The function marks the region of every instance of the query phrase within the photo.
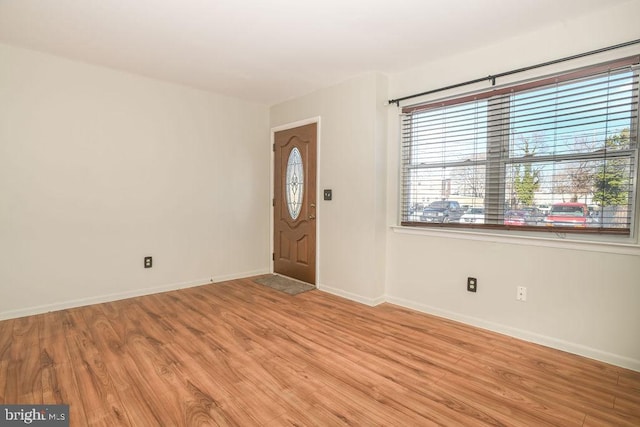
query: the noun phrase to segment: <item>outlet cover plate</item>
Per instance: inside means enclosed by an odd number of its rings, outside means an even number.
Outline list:
[[[526,301],[527,299],[527,288],[523,286],[518,286],[517,288],[517,292],[516,299],[519,301]]]
[[[467,280],[467,291],[472,292],[477,292],[477,279],[472,277],[468,277]]]

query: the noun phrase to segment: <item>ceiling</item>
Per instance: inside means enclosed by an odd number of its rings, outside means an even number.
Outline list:
[[[309,93],[365,72],[376,71],[391,74],[416,66],[436,57],[459,53],[556,23],[628,0],[326,0],[319,1],[305,0],[0,0],[0,42],[46,52],[73,59],[196,87],[269,105]]]

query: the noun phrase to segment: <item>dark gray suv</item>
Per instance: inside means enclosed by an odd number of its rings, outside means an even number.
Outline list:
[[[457,222],[464,212],[457,201],[441,200],[432,202],[428,207],[424,208],[422,215],[420,217],[420,221],[424,222],[439,223]]]

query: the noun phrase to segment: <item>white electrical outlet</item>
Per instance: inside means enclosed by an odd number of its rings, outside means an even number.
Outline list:
[[[527,288],[522,286],[518,286],[517,288],[517,292],[516,299],[520,301],[526,301],[527,297]]]

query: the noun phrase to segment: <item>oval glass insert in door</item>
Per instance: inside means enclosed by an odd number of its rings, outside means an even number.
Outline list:
[[[293,220],[297,219],[300,213],[303,201],[304,173],[301,154],[297,147],[294,147],[291,151],[287,162],[285,186],[286,201],[289,214]]]

